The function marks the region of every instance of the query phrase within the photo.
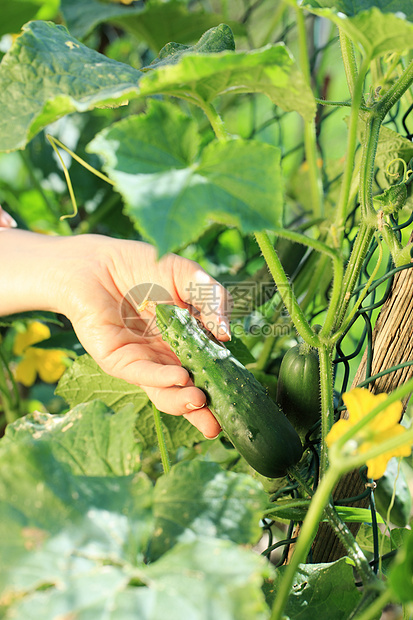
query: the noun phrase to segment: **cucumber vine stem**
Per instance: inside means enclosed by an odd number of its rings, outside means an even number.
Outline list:
[[[323,193],[323,189],[321,177],[321,170],[317,164],[317,142],[316,137],[315,118],[310,121],[304,121],[304,139],[305,157],[309,168],[310,190],[314,217],[322,217],[324,214]],[[296,6],[295,11],[297,27],[300,65],[303,74],[308,86],[311,88],[311,75],[307,44],[307,40],[304,13],[302,8]]]
[[[353,43],[340,27],[339,29],[339,35],[341,50],[342,58],[349,90],[352,97],[354,96],[355,83],[356,83],[358,76],[358,70],[355,55]]]
[[[309,324],[293,292],[289,281],[276,252],[266,232],[255,232],[256,239],[276,285],[279,293],[284,303],[297,331],[308,344],[315,347],[319,346],[319,339]]]
[[[329,344],[323,344],[318,348],[319,358],[320,387],[321,397],[321,409],[322,413],[321,420],[321,435],[320,458],[320,479],[326,474],[329,465],[328,452],[326,441],[326,437],[330,430],[334,422],[334,407],[333,378],[332,365],[333,345]]]
[[[287,566],[280,584],[279,585],[272,609],[270,620],[281,620],[283,616],[285,607],[289,596],[294,577],[298,568],[299,564],[305,562],[309,550],[317,530],[326,505],[329,503],[332,490],[338,479],[341,474],[341,470],[330,467],[321,481],[315,493],[309,506],[307,514],[303,522],[298,539],[295,545],[294,551],[290,562]]]
[[[161,417],[160,412],[152,402],[152,408],[156,433],[160,452],[161,460],[163,468],[165,474],[169,473],[171,466],[169,457],[166,445],[165,438],[163,430]]]

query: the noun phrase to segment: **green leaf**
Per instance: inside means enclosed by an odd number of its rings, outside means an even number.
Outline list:
[[[126,405],[133,406],[136,417],[135,435],[139,440],[144,449],[153,449],[157,444],[156,432],[154,427],[152,407],[147,395],[140,387],[130,384],[123,380],[112,377],[103,372],[90,356],[85,355],[76,359],[60,380],[55,392],[67,401],[71,407],[84,403],[99,399],[116,412],[122,411]],[[174,451],[183,446],[191,447],[195,443],[203,439],[203,435],[183,417],[162,414],[162,421],[168,449]]]
[[[383,13],[403,13],[409,21],[413,21],[413,7],[410,0],[312,0],[308,4],[314,7],[325,8],[333,8],[335,11],[340,12],[349,17],[353,17],[362,12],[375,7]]]
[[[246,475],[222,470],[216,463],[197,461],[179,463],[173,467],[168,475],[160,478],[157,483],[155,489],[154,515],[156,520],[155,533],[150,550],[151,558],[156,558],[178,542],[186,542],[198,537],[221,538],[243,545],[256,543],[261,533],[259,522],[266,504],[266,495],[259,482]]]
[[[145,74],[140,83],[141,95],[150,95],[160,93],[191,98],[195,101],[200,98],[208,103],[220,95],[227,93],[264,93],[277,105],[286,111],[297,111],[307,120],[311,120],[315,114],[315,103],[313,95],[289,50],[282,43],[275,45],[271,45],[258,50],[233,52],[229,51],[200,55],[182,55],[176,64],[163,66]]]
[[[241,338],[237,337],[236,335],[232,335],[231,340],[226,342],[225,345],[226,347],[239,362],[244,366],[248,364],[253,363],[256,361],[254,357],[250,351],[244,343]]]
[[[146,71],[166,65],[173,65],[178,63],[184,56],[191,55],[217,53],[228,50],[235,50],[235,43],[232,32],[229,26],[225,24],[220,24],[219,26],[212,28],[203,34],[199,41],[194,45],[190,46],[172,42],[167,43],[160,51],[158,57],[145,67],[141,67],[141,71]]]
[[[133,16],[139,15],[145,8],[142,3],[126,6],[119,3],[115,3],[101,2],[97,0],[90,0],[86,3],[82,0],[61,0],[61,10],[68,29],[76,38],[81,39],[87,35],[100,24],[103,23],[125,18],[129,19]]]
[[[88,48],[69,35],[65,28],[48,22],[35,21],[27,24],[0,64],[0,107],[2,111],[0,118],[0,151],[5,151],[23,148],[30,139],[45,126],[66,114],[76,111],[86,111],[102,105],[125,103],[132,94],[136,96],[137,86],[141,73],[129,66],[110,59]]]
[[[330,620],[334,618],[348,618],[360,600],[361,594],[356,587],[352,567],[349,563],[347,558],[341,558],[335,562],[322,564],[301,564],[295,576],[289,599],[283,612],[285,616],[295,620],[311,620],[315,618],[319,620]],[[278,586],[286,568],[284,566],[277,569],[276,578],[268,593],[271,600],[276,594]]]
[[[192,42],[197,39],[209,28],[219,25],[224,19],[222,15],[215,13],[208,13],[201,10],[188,10],[186,3],[181,0],[170,0],[166,2],[161,2],[154,0],[129,6],[118,3],[113,4],[96,0],[90,0],[86,3],[82,0],[62,0],[61,6],[63,15],[69,30],[75,37],[82,39],[101,23],[110,22],[115,24],[144,41],[157,53],[169,41],[178,41],[182,43]],[[243,32],[244,28],[235,22],[230,25],[238,32]]]
[[[74,352],[75,354],[80,355],[86,353],[73,330],[61,331],[54,334],[50,337],[36,344],[36,348],[47,349],[56,349],[63,350],[69,354]]]
[[[3,618],[52,620],[58,617],[75,617],[81,620],[138,618],[144,620],[166,617],[170,620],[224,618],[228,620],[266,620],[268,613],[262,590],[263,580],[273,575],[269,563],[257,554],[227,540],[219,540],[216,535],[248,542],[253,536],[263,492],[248,477],[225,473],[212,463],[182,463],[176,481],[182,484],[185,480],[179,474],[187,473],[186,485],[192,487],[192,495],[187,492],[187,498],[193,502],[185,506],[199,521],[191,525],[191,541],[177,544],[157,561],[147,565],[147,549],[154,527],[152,483],[143,474],[115,475],[129,468],[122,457],[129,449],[127,437],[131,435],[132,417],[129,407],[114,415],[101,403],[94,402],[78,407],[64,416],[31,416],[8,426],[7,436],[0,441],[0,612]],[[173,506],[172,475],[166,488],[169,502]],[[203,512],[197,506],[198,492],[205,503]],[[217,524],[216,532],[209,530],[208,517],[211,524]],[[177,483],[177,501],[183,498]],[[200,470],[211,474],[199,476]]]
[[[88,548],[76,548],[76,543],[81,542],[72,531],[68,535],[57,537],[46,546],[47,555],[52,559],[60,560],[55,572],[57,584],[48,582],[48,587],[27,593],[22,601],[17,600],[10,608],[10,617],[20,620],[39,618],[50,620],[60,617],[93,620],[104,618],[108,620],[153,620],[157,618],[209,620],[213,617],[229,620],[267,620],[268,611],[261,588],[263,580],[271,574],[271,567],[255,554],[225,541],[200,541],[179,545],[156,562],[148,566],[141,564],[135,571],[126,565],[120,567],[96,561]],[[32,570],[45,565],[47,561],[46,553],[38,552],[32,555]],[[138,588],[127,584],[132,577],[139,583]]]
[[[329,19],[335,23],[364,53],[370,59],[387,52],[396,51],[404,52],[412,48],[413,28],[413,10],[411,0],[394,0],[389,2],[382,0],[378,2],[371,0],[363,0],[356,2],[349,0],[327,0],[323,1],[311,0],[305,0],[302,6],[313,13]]]
[[[147,567],[146,574],[149,579],[154,582],[156,594],[162,594],[162,600],[156,599],[155,612],[147,619],[158,618],[168,618],[168,620],[181,620],[185,619],[208,620],[214,619],[227,620],[267,620],[269,610],[265,603],[262,591],[263,578],[268,579],[272,573],[271,565],[255,553],[225,540],[201,540],[179,544],[157,561]]]
[[[29,439],[50,444],[51,452],[59,462],[68,464],[74,474],[92,476],[127,476],[140,470],[141,445],[137,443],[134,432],[137,416],[136,409],[130,404],[126,405],[115,414],[101,401],[93,401],[86,404],[79,405],[64,415],[53,415],[38,412],[24,417],[7,427],[3,445],[8,441],[16,443]]]
[[[412,578],[413,570],[413,537],[411,529],[403,542],[403,546],[399,550],[389,576],[390,586],[400,602],[405,603],[410,603],[413,599],[413,582]]]
[[[123,197],[126,204],[126,211],[139,229],[150,241],[156,244],[162,254],[179,248],[198,238],[213,221],[240,228],[245,233],[282,226],[282,185],[279,150],[272,146],[257,142],[234,139],[223,142],[211,142],[195,160],[195,150],[199,142],[194,122],[183,115],[175,106],[152,100],[147,114],[128,118],[119,122],[98,134],[88,147],[89,151],[99,154],[104,160],[104,168]]]
[[[0,24],[0,37],[6,34],[14,34],[19,32],[24,23],[34,18],[39,9],[39,5],[27,0],[15,0],[13,3],[8,0],[0,0],[0,13],[2,17]]]
[[[84,422],[77,412],[69,412],[64,420],[57,418],[56,427],[52,416],[36,425],[38,430],[27,428],[25,420],[18,421],[17,425],[11,425],[8,436],[0,442],[0,466],[2,473],[0,481],[0,522],[2,530],[0,540],[0,593],[8,586],[16,587],[16,582],[9,572],[27,552],[36,548],[51,536],[59,533],[69,527],[76,528],[87,517],[91,517],[94,510],[104,511],[108,529],[113,527],[111,517],[125,524],[113,543],[118,547],[117,556],[132,561],[145,551],[152,526],[152,484],[143,474],[113,475],[114,465],[118,471],[130,467],[121,462],[126,445],[125,437],[115,441],[113,437],[113,428],[109,429],[107,423],[108,412],[106,407],[92,403],[80,409],[85,418],[90,413],[96,425],[106,428],[106,432],[94,432],[89,439],[85,435],[80,442],[80,436]],[[89,533],[79,529],[79,536],[87,546]],[[74,425],[68,429],[62,426],[66,420]],[[108,437],[112,440],[115,454],[108,445]],[[29,418],[27,425],[33,427],[33,418]],[[95,475],[109,471],[111,476]],[[61,434],[68,432],[67,438],[61,439]],[[105,468],[105,455],[110,465]],[[94,475],[78,473],[86,471]]]
[[[0,317],[0,327],[8,327],[12,325],[16,322],[25,321],[38,321],[50,324],[54,324],[60,326],[58,327],[63,327],[63,323],[58,319],[54,313],[45,311],[29,311],[25,312],[17,313],[14,314]]]
[[[395,131],[387,127],[380,127],[379,139],[377,147],[377,152],[375,160],[375,165],[379,168],[377,180],[381,187],[385,188],[390,184],[401,181],[403,177],[403,168],[401,162],[394,160],[401,159],[408,164],[413,155],[413,146],[412,142]],[[391,176],[398,172],[400,176]],[[363,131],[360,139],[364,138]]]

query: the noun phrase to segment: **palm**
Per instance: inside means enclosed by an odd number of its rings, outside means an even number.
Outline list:
[[[77,289],[76,309],[70,318],[80,341],[85,349],[108,374],[121,378],[130,383],[141,386],[159,410],[176,415],[182,414],[207,436],[215,436],[221,429],[209,410],[205,406],[206,395],[192,384],[188,373],[181,365],[178,359],[167,343],[163,341],[156,325],[154,304],[146,304],[142,310],[127,299],[127,293],[138,285],[130,279],[120,278],[117,271],[109,271],[106,266],[89,273],[84,283],[79,283]],[[150,270],[146,264],[145,282],[150,278],[166,290],[175,291],[170,302],[181,306],[186,304],[177,294],[176,269],[177,256],[170,265],[166,264],[160,274],[159,263],[153,264]],[[183,267],[192,266],[192,262],[179,259],[184,262]],[[118,256],[116,263],[118,266],[123,257]],[[138,275],[135,270],[134,279]],[[175,275],[171,266],[175,268]]]

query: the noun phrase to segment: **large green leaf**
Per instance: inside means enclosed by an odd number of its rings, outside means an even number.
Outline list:
[[[149,565],[146,571],[146,576],[155,582],[155,588],[162,597],[157,597],[155,610],[148,620],[163,618],[170,620],[216,620],[267,620],[269,611],[264,601],[262,590],[263,578],[269,578],[272,574],[271,566],[255,553],[247,550],[228,541],[222,540],[201,539],[197,541],[179,544],[157,561]]]
[[[156,521],[155,532],[150,549],[150,558],[156,558],[178,542],[189,541],[199,536],[206,537],[228,539],[243,545],[256,543],[261,533],[259,522],[267,503],[267,497],[260,483],[247,474],[237,474],[223,470],[215,463],[209,462],[193,461],[180,463],[173,467],[169,474],[160,478],[155,486],[154,507],[154,514]]]
[[[0,592],[9,587],[13,587],[14,581],[9,572],[27,552],[36,548],[45,541],[69,527],[75,528],[95,511],[102,511],[106,514],[107,526],[111,530],[111,517],[124,523],[123,529],[118,538],[119,555],[128,561],[135,561],[138,555],[145,552],[152,526],[152,484],[143,474],[115,475],[112,464],[121,461],[119,455],[110,453],[107,442],[117,442],[120,449],[124,450],[126,441],[114,439],[117,434],[122,435],[123,416],[113,416],[103,404],[96,408],[96,403],[90,403],[79,410],[70,412],[62,418],[58,416],[55,425],[52,417],[23,421],[11,426],[7,437],[0,442],[0,467],[2,474],[0,480]],[[107,431],[85,435],[84,418],[90,413],[95,423]],[[86,541],[90,533],[84,529],[78,533]],[[114,418],[112,428],[107,423],[108,413]],[[105,454],[109,466],[104,467]],[[62,433],[68,434],[63,440]]]
[[[192,42],[197,39],[207,30],[220,24],[223,20],[223,16],[216,13],[208,13],[201,10],[188,10],[186,3],[181,0],[172,0],[166,1],[152,0],[127,6],[117,3],[102,2],[98,0],[90,0],[86,3],[82,0],[62,0],[61,6],[63,15],[69,30],[74,36],[81,39],[102,23],[109,22],[114,23],[146,42],[156,53],[169,41],[178,41],[182,43]],[[238,32],[243,30],[242,26],[231,23],[232,27]]]
[[[28,23],[0,64],[0,152],[23,148],[32,137],[48,124],[73,111],[84,111],[107,105],[122,105],[131,98],[162,93],[204,99],[207,103],[224,92],[263,92],[285,110],[296,110],[309,120],[315,111],[314,99],[292,57],[283,45],[273,46],[254,52],[223,51],[211,54],[197,54],[196,45],[174,65],[161,66],[146,75],[141,90],[138,84],[142,73],[128,65],[114,61],[88,48],[72,37],[64,27],[47,22],[39,21]],[[222,36],[222,26],[204,34],[215,37],[213,49],[222,49],[229,45],[227,38]]]
[[[137,92],[137,83],[142,73],[129,66],[110,59],[88,48],[71,37],[65,28],[48,22],[34,21],[25,26],[22,33],[17,39],[0,64],[0,151],[12,150],[24,147],[31,138],[44,127],[62,116],[74,111],[86,111],[101,105],[125,103],[132,94]]]
[[[330,620],[334,618],[348,618],[362,596],[355,585],[353,568],[346,558],[342,558],[334,563],[300,565],[295,577],[291,591],[284,613],[286,617],[296,620]],[[277,570],[276,578],[269,593],[270,600],[277,592],[277,587],[287,567],[282,567]]]
[[[108,550],[98,558],[93,547],[82,545],[83,539],[72,529],[48,542],[43,550],[33,553],[26,571],[23,587],[18,591],[23,600],[17,599],[6,612],[5,620],[73,618],[80,620],[157,620],[162,617],[171,620],[210,620],[214,618],[225,620],[267,620],[268,610],[261,588],[264,579],[272,573],[270,567],[262,558],[227,541],[195,541],[177,546],[158,561],[148,566],[141,564],[135,568],[125,564],[113,565]],[[87,525],[96,535],[105,536],[106,531],[103,515],[94,514]],[[12,576],[20,586],[21,571]],[[121,525],[114,521],[113,527]],[[96,516],[101,518],[96,525]]]
[[[403,603],[411,603],[413,600],[413,583],[412,579],[413,569],[413,537],[411,529],[403,542],[403,546],[399,550],[389,576],[391,588],[396,595],[399,601]]]
[[[302,6],[309,11],[332,20],[347,36],[351,38],[367,57],[371,58],[392,51],[407,51],[412,48],[413,32],[413,6],[410,0],[381,0],[377,2],[373,0],[360,0],[355,2],[351,0],[327,0],[323,1],[317,0],[305,0]]]
[[[144,76],[140,83],[141,94],[146,95],[161,93],[198,99],[210,102],[218,96],[227,93],[264,93],[276,104],[286,111],[297,111],[307,120],[311,120],[315,113],[315,103],[313,95],[289,50],[281,43],[274,46],[270,45],[259,50],[234,52],[230,51],[193,56],[184,52],[177,64],[162,66]]]
[[[413,21],[413,6],[410,0],[310,0],[309,5],[320,8],[333,8],[335,11],[340,12],[349,17],[353,17],[362,12],[375,7],[383,13],[395,13],[404,14],[408,20]]]
[[[119,413],[113,414],[101,403],[92,402],[78,407],[64,416],[33,416],[19,421],[9,427],[7,436],[0,443],[0,616],[8,620],[75,618],[82,620],[105,618],[112,620],[152,620],[156,618],[209,620],[216,617],[228,620],[265,620],[268,614],[261,587],[264,579],[272,575],[267,561],[235,543],[250,540],[259,517],[259,491],[245,476],[223,472],[211,463],[185,463],[180,468],[194,474],[193,478],[187,477],[186,484],[193,487],[192,496],[188,494],[188,510],[194,514],[192,504],[198,492],[205,500],[197,510],[198,524],[193,523],[191,541],[177,544],[157,561],[147,565],[147,548],[155,526],[152,483],[143,474],[115,475],[113,464],[119,461],[118,450],[124,454],[126,434],[132,435],[130,420]],[[171,506],[176,488],[176,497],[182,498],[182,478],[171,475],[167,487]]]
[[[141,68],[141,70],[147,70],[160,67],[161,66],[177,64],[185,55],[192,55],[218,53],[227,50],[235,51],[235,44],[232,32],[228,25],[224,24],[220,25],[205,32],[196,44],[191,46],[173,42],[167,43],[161,50],[158,57],[152,61],[150,65]]]
[[[71,407],[99,399],[116,412],[122,412],[126,406],[133,407],[136,417],[135,434],[144,449],[153,449],[157,444],[156,432],[154,426],[152,406],[146,394],[140,387],[130,384],[123,380],[112,377],[103,372],[90,356],[85,355],[76,359],[60,380],[55,392],[67,401]],[[163,427],[168,449],[175,451],[182,446],[190,446],[203,439],[202,434],[181,416],[162,414]]]
[[[53,415],[38,412],[17,420],[15,424],[7,427],[3,447],[7,441],[18,443],[30,438],[49,443],[53,456],[62,463],[67,463],[75,475],[102,476],[125,476],[139,471],[141,450],[134,433],[137,415],[136,409],[131,403],[123,407],[115,415],[102,401],[94,401],[79,405],[64,415]]]
[[[213,221],[238,227],[246,233],[282,225],[282,185],[279,149],[266,144],[238,139],[210,143],[196,160],[193,152],[199,141],[193,121],[185,117],[174,105],[153,101],[146,116],[131,117],[117,123],[97,135],[87,149],[102,156],[107,174],[113,179],[116,188],[123,196],[127,211],[141,232],[164,253],[178,248],[198,238]]]

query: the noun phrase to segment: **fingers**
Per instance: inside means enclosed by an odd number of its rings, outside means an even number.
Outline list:
[[[16,228],[17,224],[13,217],[9,215],[6,211],[3,210],[1,206],[0,207],[0,231],[5,229],[12,228]]]
[[[173,364],[164,364],[158,363],[145,359],[136,360],[121,369],[118,373],[115,368],[111,368],[111,374],[115,374],[130,383],[142,386],[148,386],[152,388],[167,388],[173,386],[185,386],[189,380],[189,374],[187,370],[181,366]]]
[[[180,259],[183,261],[175,271],[175,283],[176,289],[182,300],[197,310],[201,321],[219,340],[226,341],[231,339],[229,317],[232,303],[231,296],[227,290],[218,282],[203,270],[197,263],[184,259]]]
[[[213,415],[207,407],[201,408],[203,409],[196,410],[191,413],[182,415],[194,426],[208,439],[213,439],[217,437],[221,431],[221,428],[217,421]]]
[[[219,433],[221,429],[217,421],[209,409],[205,406],[206,402],[206,396],[202,391],[193,386],[183,387],[157,388],[142,386],[150,399],[159,410],[165,413],[173,415],[182,415],[202,433],[207,438],[215,438]]]

